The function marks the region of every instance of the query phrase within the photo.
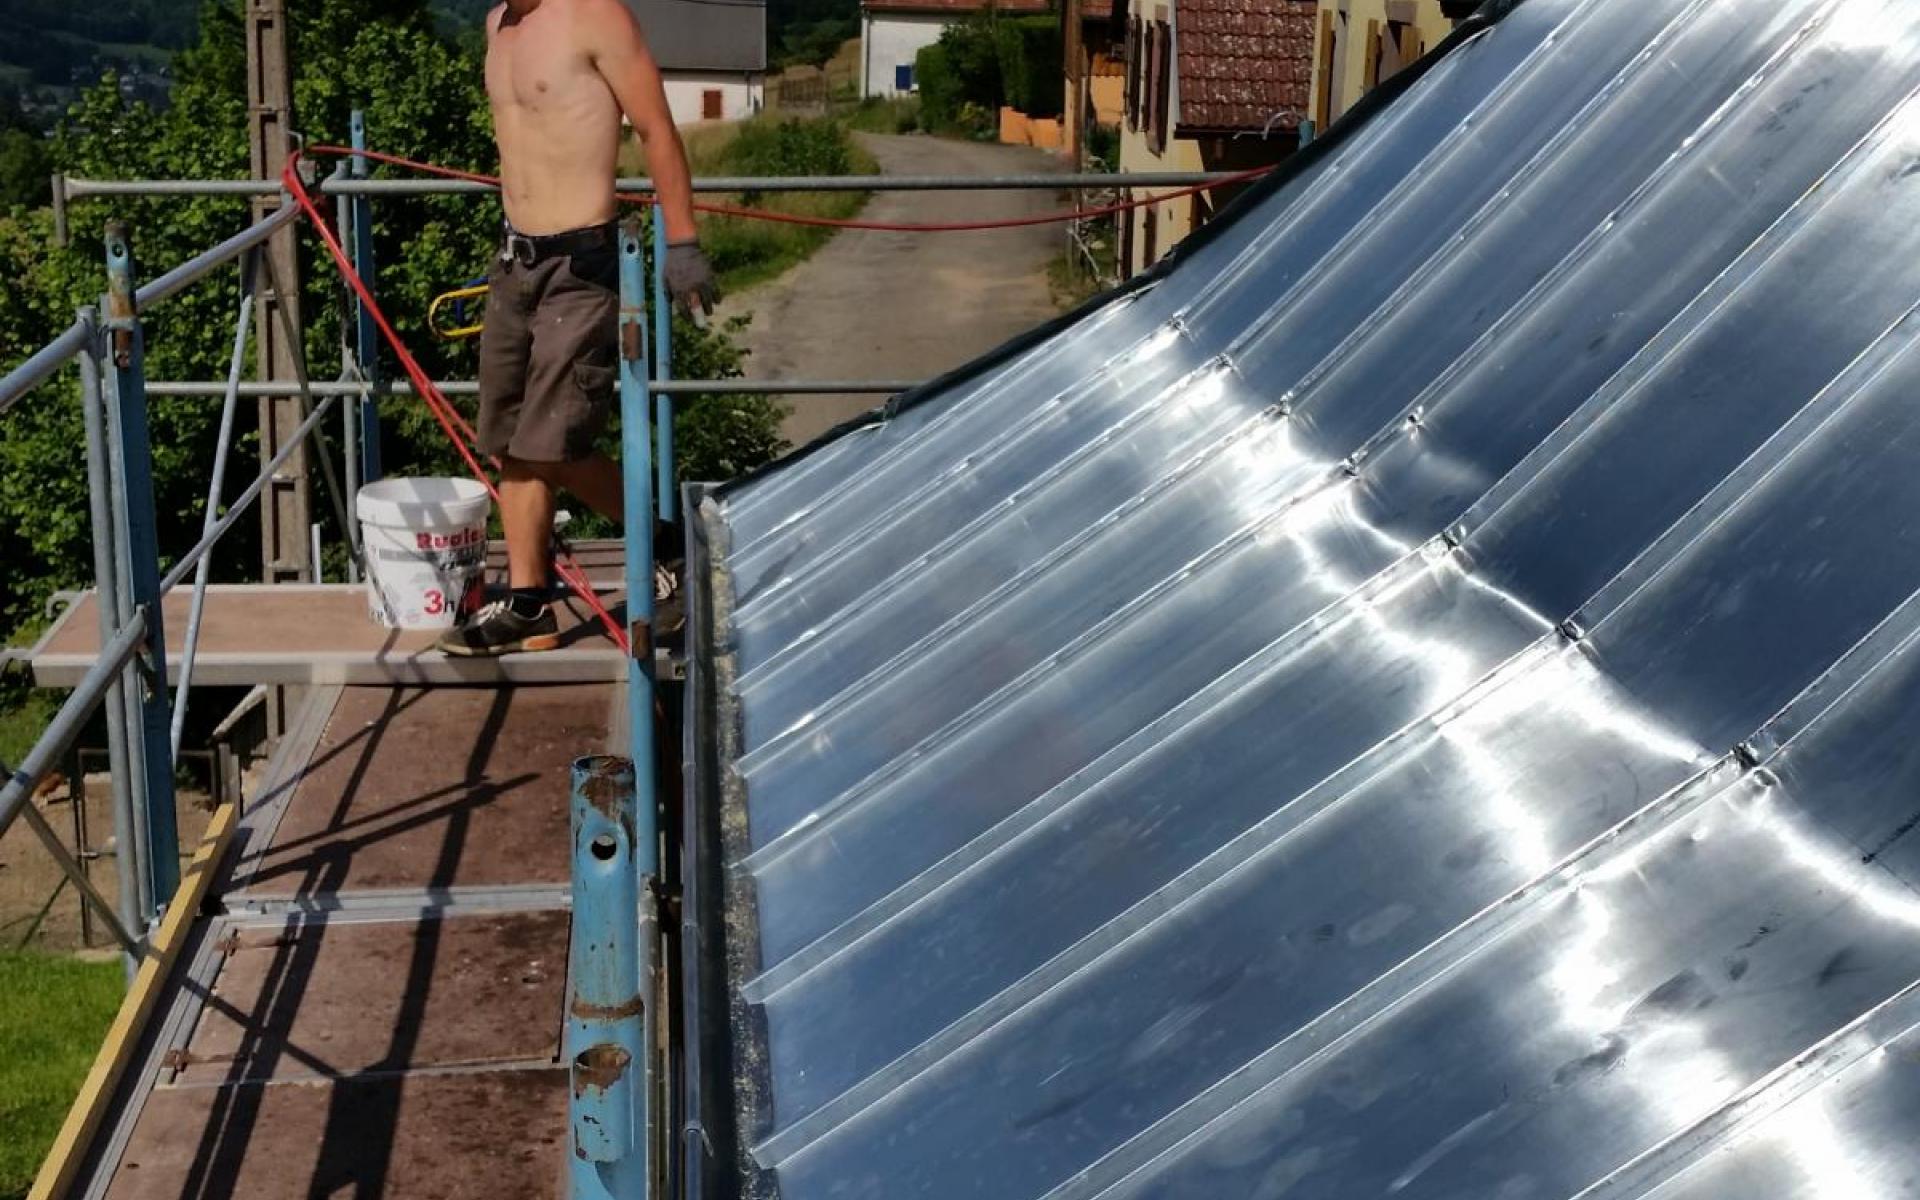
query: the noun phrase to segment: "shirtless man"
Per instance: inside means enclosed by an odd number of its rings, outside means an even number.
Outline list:
[[[506,225],[490,279],[491,291],[480,351],[479,446],[501,463],[499,486],[512,592],[440,639],[443,651],[460,656],[491,656],[557,646],[557,622],[547,603],[556,489],[565,488],[597,512],[619,519],[624,505],[621,469],[593,447],[610,413],[617,370],[618,253],[615,232],[615,172],[623,112],[642,141],[668,235],[667,284],[676,303],[710,309],[716,295],[712,271],[697,243],[688,163],[668,106],[659,70],[625,0],[504,0],[487,17],[486,81],[500,154]]]

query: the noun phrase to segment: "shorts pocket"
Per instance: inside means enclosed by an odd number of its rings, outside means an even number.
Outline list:
[[[572,378],[577,396],[575,402],[578,407],[575,417],[569,421],[566,434],[564,456],[569,460],[576,460],[592,454],[600,437],[608,427],[617,372],[614,367],[576,361],[572,369]]]
[[[577,360],[573,366],[572,372],[575,385],[590,404],[603,405],[610,403],[612,390],[616,381],[617,371],[613,366]]]

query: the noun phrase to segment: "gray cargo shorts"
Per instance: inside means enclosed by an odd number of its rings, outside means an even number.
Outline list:
[[[588,457],[608,423],[617,373],[618,253],[614,222],[559,234],[530,238],[507,229],[489,279],[490,289],[480,346],[478,442],[483,453],[537,463],[570,462]]]

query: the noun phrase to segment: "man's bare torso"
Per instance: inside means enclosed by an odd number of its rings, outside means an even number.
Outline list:
[[[571,0],[543,0],[535,10],[517,19],[503,4],[489,16],[486,79],[500,157],[506,215],[517,230],[534,235],[555,233],[608,221],[615,215],[614,179],[623,123],[619,103],[594,64],[576,28]]]

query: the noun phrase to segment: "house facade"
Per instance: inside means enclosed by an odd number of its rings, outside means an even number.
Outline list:
[[[744,119],[764,108],[767,59],[767,15],[764,0],[629,0],[660,66],[675,124]]]
[[[1119,163],[1123,172],[1244,170],[1281,161],[1297,149],[1310,100],[1318,0],[1128,0],[1125,28],[1124,116]],[[1173,196],[1126,213],[1121,222],[1119,259],[1124,275],[1148,268],[1231,198],[1232,188]],[[1133,192],[1135,199],[1176,192],[1176,188]]]
[[[1319,0],[1316,21],[1311,115],[1315,129],[1325,130],[1365,94],[1430,51],[1452,31],[1455,23],[1476,9],[1480,0]]]
[[[919,51],[937,42],[944,28],[989,10],[1010,15],[1027,15],[1048,12],[1047,0],[864,0],[861,11],[860,96],[889,98],[914,93],[918,87],[913,68]]]

